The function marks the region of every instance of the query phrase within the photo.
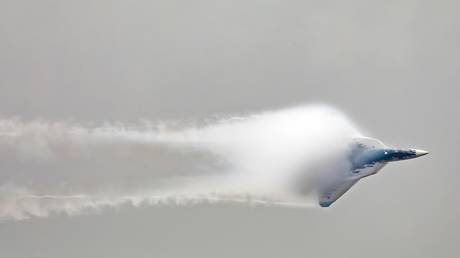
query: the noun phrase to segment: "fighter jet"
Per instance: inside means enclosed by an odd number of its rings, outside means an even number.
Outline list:
[[[362,178],[376,174],[380,170],[389,162],[411,159],[419,157],[428,154],[427,151],[415,149],[396,149],[387,147],[379,140],[371,138],[361,138],[353,140],[348,159],[349,166],[343,171],[337,171],[322,180],[318,188],[319,205],[322,207],[328,207],[338,199]]]

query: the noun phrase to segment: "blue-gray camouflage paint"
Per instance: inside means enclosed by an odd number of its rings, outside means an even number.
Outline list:
[[[388,162],[408,159],[416,157],[416,150],[387,149],[389,148],[382,149],[378,149],[374,147],[370,147],[364,144],[358,143],[352,149],[350,160],[352,165],[352,173],[359,173],[360,170],[365,168],[372,167],[377,163],[384,163]]]

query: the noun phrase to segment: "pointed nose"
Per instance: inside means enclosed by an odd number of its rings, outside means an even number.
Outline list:
[[[417,157],[423,156],[429,153],[428,151],[423,150],[415,149],[416,154],[416,158]]]

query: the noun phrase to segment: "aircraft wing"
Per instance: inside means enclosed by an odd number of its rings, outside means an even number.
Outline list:
[[[328,207],[344,194],[363,177],[374,174],[380,170],[386,163],[377,163],[368,165],[365,164],[356,168],[353,163],[351,170],[337,170],[327,176],[320,181],[318,189],[318,193],[319,205],[322,207]],[[379,140],[367,137],[354,138],[357,147],[352,153],[352,155],[359,155],[360,152],[367,149],[383,148],[387,147]]]
[[[323,185],[323,186],[319,188],[319,205],[322,207],[328,207],[338,199],[346,192],[356,183],[360,180],[359,179],[343,178],[339,178],[337,177],[333,180],[331,180]]]

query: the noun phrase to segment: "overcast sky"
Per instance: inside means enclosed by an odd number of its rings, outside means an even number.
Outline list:
[[[327,103],[344,111],[368,134],[392,145],[425,149],[431,154],[420,159],[388,165],[382,172],[359,183],[329,209],[288,209],[231,204],[203,205],[188,207],[155,207],[135,209],[129,207],[76,217],[61,215],[18,222],[8,221],[0,224],[0,256],[9,258],[116,257],[368,257],[455,257],[460,255],[458,249],[460,224],[458,155],[460,62],[460,21],[458,1],[308,1],[250,0],[219,1],[139,0],[132,1],[0,0],[0,114],[2,118],[20,116],[26,120],[40,118],[50,121],[72,121],[84,123],[111,121],[134,122],[144,118],[149,120],[202,118],[218,114],[238,114],[285,107],[305,103]],[[14,171],[14,167],[1,166],[2,171]]]

